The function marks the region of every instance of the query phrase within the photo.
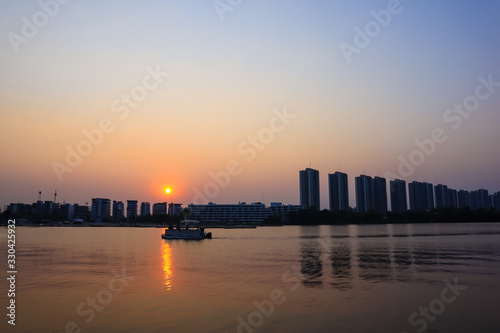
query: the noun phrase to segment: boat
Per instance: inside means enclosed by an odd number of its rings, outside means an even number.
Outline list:
[[[166,230],[165,228],[165,233],[160,236],[164,239],[175,239],[196,240],[200,240],[213,237],[211,232],[205,232],[204,227],[199,226],[200,221],[192,220],[184,220],[179,223],[176,227],[170,226]]]

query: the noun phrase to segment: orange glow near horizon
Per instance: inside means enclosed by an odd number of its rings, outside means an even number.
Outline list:
[[[180,176],[176,175],[178,177],[172,182],[170,182],[159,180],[161,178],[166,179],[165,175],[161,175],[152,179],[149,185],[149,194],[152,201],[157,202],[171,202],[172,199],[179,200],[183,201],[185,199],[183,196],[186,191],[184,190],[187,186]]]

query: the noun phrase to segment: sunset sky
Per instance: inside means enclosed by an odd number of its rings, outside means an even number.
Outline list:
[[[405,179],[445,184],[455,189],[500,191],[500,2],[496,1],[379,1],[282,1],[246,0],[233,7],[225,1],[68,1],[0,1],[0,209],[12,202],[34,203],[40,190],[44,200],[52,200],[56,188],[59,202],[80,203],[90,202],[92,197],[157,202],[172,200],[163,190],[171,186],[173,201],[188,205],[199,191],[215,203],[272,202],[299,204],[299,170],[311,166],[320,171],[321,208],[328,208],[327,174],[340,170],[349,175],[350,204],[354,207],[354,177],[363,173],[373,176],[397,173],[402,159],[425,157]],[[446,139],[427,155],[418,154],[415,140],[430,142],[433,130],[441,128]],[[67,162],[68,149],[86,152],[80,160],[73,158],[71,167]],[[446,111],[465,101],[476,111]],[[94,133],[94,144],[89,142],[84,132]],[[357,51],[346,57],[346,44]],[[220,185],[214,186],[213,174],[218,174]],[[232,175],[224,176],[229,163]]]

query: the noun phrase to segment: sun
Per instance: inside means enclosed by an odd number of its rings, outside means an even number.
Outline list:
[[[168,195],[169,194],[171,193],[171,189],[170,188],[166,188],[165,191]]]

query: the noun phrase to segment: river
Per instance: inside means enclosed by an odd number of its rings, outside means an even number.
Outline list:
[[[454,332],[500,332],[500,224],[476,224],[429,224],[261,227],[254,229],[212,229],[213,238],[201,241],[163,240],[161,228],[17,227],[16,232],[16,327],[8,325],[6,315],[0,326],[0,332],[142,332],[288,332],[381,332]],[[7,277],[7,229],[0,229],[1,269]],[[9,282],[4,278],[1,284],[0,303],[7,314]]]

